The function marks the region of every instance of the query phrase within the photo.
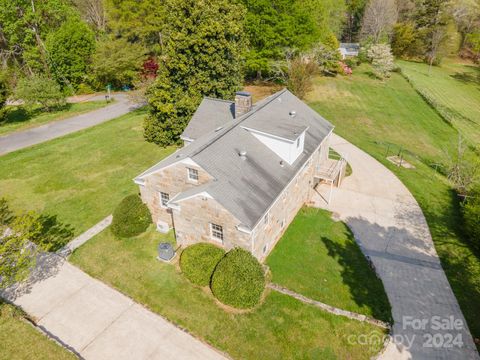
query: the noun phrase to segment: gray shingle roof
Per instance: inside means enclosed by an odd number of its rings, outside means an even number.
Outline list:
[[[138,178],[146,176],[164,167],[186,158],[192,159],[215,179],[202,190],[207,192],[235,216],[244,225],[252,229],[269,208],[323,140],[334,129],[330,123],[287,90],[283,90],[257,104],[253,110],[238,119],[230,121],[221,130],[208,132],[186,147],[181,149],[142,174]],[[308,127],[305,137],[304,151],[292,165],[285,162],[280,165],[282,159],[246,130],[243,126],[271,133],[275,132],[287,136]],[[239,155],[240,151],[248,152],[244,161]],[[296,110],[296,116],[292,118],[289,114],[292,110]]]
[[[212,131],[221,126],[223,126],[228,122],[234,119],[234,102],[218,99],[204,98],[191,119],[188,125],[182,134],[182,138],[186,138],[195,140],[206,133]]]

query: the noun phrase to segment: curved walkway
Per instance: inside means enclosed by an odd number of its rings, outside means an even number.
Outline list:
[[[381,358],[388,359],[436,359],[455,360],[480,359],[462,313],[444,272],[434,247],[427,223],[418,204],[410,192],[393,173],[369,155],[340,137],[333,135],[331,143],[332,148],[343,156],[347,158],[353,170],[353,175],[345,179],[340,188],[334,189],[331,205],[327,205],[318,193],[314,197],[315,205],[329,210],[349,225],[365,255],[371,259],[379,276],[382,280],[391,305],[394,322],[392,331],[393,341],[387,348]],[[437,329],[438,321],[447,321],[450,328],[445,330]],[[318,190],[320,194],[328,193],[329,187],[321,187]]]
[[[33,128],[22,131],[15,132],[11,134],[0,137],[0,155],[2,155],[34,145],[66,135],[77,131],[91,127],[110,120],[125,114],[135,109],[136,106],[130,104],[127,95],[123,94],[114,94],[116,102],[103,108],[79,115],[68,118],[64,120],[55,121]]]

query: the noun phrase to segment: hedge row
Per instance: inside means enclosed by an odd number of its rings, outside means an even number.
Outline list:
[[[261,264],[249,252],[239,248],[235,248],[224,255],[223,250],[213,245],[205,243],[199,243],[191,246],[185,249],[181,255],[180,264],[182,271],[187,278],[193,283],[204,286],[209,285],[215,297],[223,303],[234,307],[243,309],[252,307],[259,303],[262,294],[265,286],[265,282],[264,273]]]

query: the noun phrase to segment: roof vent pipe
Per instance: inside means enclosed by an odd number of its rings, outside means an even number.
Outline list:
[[[239,152],[239,155],[242,160],[246,160],[246,158],[247,152],[244,150],[243,150]]]
[[[296,116],[296,112],[297,111],[294,110],[290,111],[289,115],[292,117],[295,117]]]

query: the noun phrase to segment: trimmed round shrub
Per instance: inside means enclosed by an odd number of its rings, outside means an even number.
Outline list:
[[[180,260],[180,266],[183,273],[192,283],[202,286],[206,286],[210,284],[211,277],[216,266],[225,254],[224,250],[211,244],[205,243],[198,243],[188,247],[182,252]]]
[[[113,218],[111,226],[111,230],[114,235],[121,238],[126,238],[138,235],[144,232],[152,222],[150,213],[147,207],[138,195],[129,195],[122,200],[113,213]]]
[[[238,308],[250,308],[256,305],[259,301],[264,289],[265,283],[264,273],[261,265],[253,255],[243,249],[235,248],[226,254],[217,266],[212,277],[211,286],[212,291],[216,298],[223,303]]]

